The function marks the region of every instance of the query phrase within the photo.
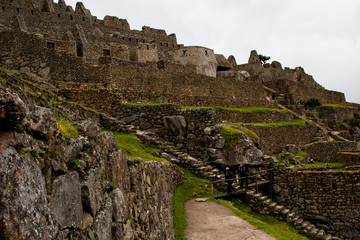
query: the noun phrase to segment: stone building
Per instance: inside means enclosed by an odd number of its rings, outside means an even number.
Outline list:
[[[174,60],[179,63],[183,65],[187,65],[192,64],[196,66],[196,70],[198,74],[206,75],[207,76],[216,77],[216,72],[218,63],[217,63],[214,51],[208,48],[196,46],[193,46],[189,47],[184,47],[179,49],[175,51],[174,56]]]

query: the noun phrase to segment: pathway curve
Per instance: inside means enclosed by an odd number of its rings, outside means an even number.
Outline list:
[[[275,240],[275,238],[249,224],[249,223],[242,219],[237,217],[235,213],[220,204],[216,202],[197,202],[193,199],[185,203],[186,215],[188,226],[185,231],[185,237],[189,240],[244,240]]]

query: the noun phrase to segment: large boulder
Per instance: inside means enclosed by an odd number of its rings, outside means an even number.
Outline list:
[[[38,106],[30,106],[28,107],[29,111],[29,115],[25,120],[25,124],[32,134],[43,138],[47,138],[51,137],[54,132],[55,132],[57,127],[55,118],[53,113],[51,109]]]
[[[185,117],[180,115],[178,116],[165,116],[163,119],[164,126],[165,126],[169,133],[170,134],[174,136],[183,135],[185,134],[186,122]]]

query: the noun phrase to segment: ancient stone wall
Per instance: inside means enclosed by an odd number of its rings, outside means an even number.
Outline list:
[[[304,147],[304,151],[308,153],[308,157],[316,162],[336,162],[338,159],[338,153],[342,150],[352,150],[357,149],[357,142],[316,142],[308,145]]]
[[[85,120],[77,122],[77,126],[82,129],[82,137],[65,139],[57,128],[52,110],[25,102],[7,89],[1,88],[0,101],[4,111],[4,116],[1,120],[0,149],[1,174],[0,185],[3,190],[0,198],[4,206],[0,211],[1,237],[12,239],[71,239],[75,238],[106,239],[133,239],[141,237],[143,239],[174,239],[172,216],[172,198],[175,187],[180,183],[182,175],[177,166],[168,163],[144,162],[138,159],[127,159],[116,145],[112,132],[102,132],[98,125],[91,121]],[[26,131],[20,131],[13,128],[18,124],[24,124]]]
[[[292,115],[289,113],[284,113],[274,112],[276,111],[269,113],[243,113],[228,111],[217,111],[217,115],[220,120],[225,121],[233,123],[246,123],[267,122],[277,122],[284,121],[288,122],[292,120]]]
[[[309,100],[310,98],[314,98],[319,99],[322,104],[330,103],[328,104],[334,103],[341,104],[345,105],[345,98],[343,93],[338,92],[334,91],[330,91],[325,89],[313,81],[294,81],[282,79],[279,80],[275,79],[266,83],[266,87],[267,86],[276,90],[280,93],[284,94],[286,99],[288,100],[290,104],[297,104],[301,100]]]
[[[337,122],[342,122],[346,119],[349,119],[354,117],[354,113],[358,112],[358,110],[357,108],[345,107],[338,107],[326,106],[322,106],[318,108],[319,113],[319,117],[322,119],[334,120]]]
[[[359,186],[360,173],[351,171],[333,172],[307,172],[285,169],[281,167],[275,173],[275,183],[274,188],[279,194],[274,198],[277,203],[282,204],[301,215],[304,219],[313,223],[318,227],[323,229],[328,233],[346,239],[356,239],[360,234],[360,206],[358,200],[360,196],[360,184]]]
[[[280,152],[284,149],[287,144],[293,144],[301,146],[306,144],[312,140],[317,131],[317,127],[315,125],[301,126],[272,127],[268,127],[249,125],[245,126],[256,133],[260,140],[261,151],[262,150],[264,154],[268,154],[270,155],[275,154]]]

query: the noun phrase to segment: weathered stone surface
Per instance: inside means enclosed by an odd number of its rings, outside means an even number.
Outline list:
[[[252,50],[250,54],[250,56],[248,62],[250,64],[258,64],[260,63],[260,59],[256,51],[257,50]]]
[[[39,164],[36,160],[25,155],[19,155],[13,148],[6,145],[0,141],[0,187],[1,191],[0,200],[1,206],[0,211],[1,231],[5,236],[8,232],[10,238],[27,239],[51,239],[56,236],[57,228],[53,221],[52,213],[48,207],[47,195],[44,176],[42,174]]]
[[[100,173],[99,175],[95,169],[91,170],[88,176],[87,181],[83,183],[81,188],[82,204],[85,210],[93,214],[92,215],[92,216],[96,216],[97,212],[99,211],[102,204],[102,190],[100,180]]]
[[[113,208],[112,203],[112,199],[108,197],[102,210],[98,213],[96,218],[95,219],[94,224],[95,238],[101,240],[112,239],[111,235],[112,221],[112,212]]]
[[[53,181],[53,187],[50,204],[51,206],[52,212],[56,221],[59,225],[61,229],[73,227],[78,228],[82,226],[83,216],[83,211],[81,199],[81,186],[79,182],[79,176],[77,172],[72,171],[64,175],[60,176]]]
[[[19,98],[17,94],[12,93],[8,90],[2,87],[0,87],[0,129],[6,129],[14,127],[17,124],[21,124],[25,117],[27,116],[28,112],[25,103]]]
[[[36,106],[30,106],[29,108],[29,112],[28,116],[25,120],[25,124],[34,135],[42,137],[50,137],[55,131],[57,127],[53,112],[50,109],[42,107]]]
[[[166,128],[170,131],[171,134],[175,136],[179,135],[183,135],[185,131],[186,126],[186,122],[184,116],[165,116],[163,119],[164,124]]]

